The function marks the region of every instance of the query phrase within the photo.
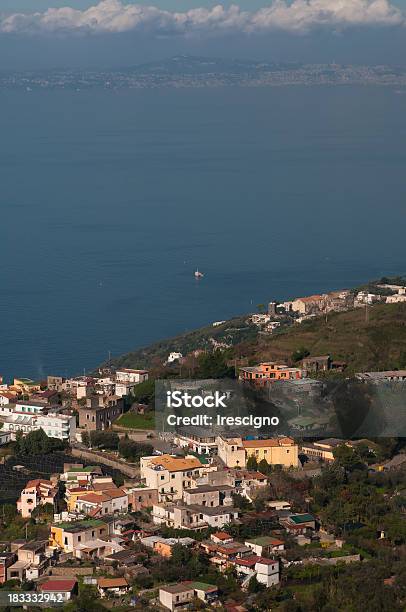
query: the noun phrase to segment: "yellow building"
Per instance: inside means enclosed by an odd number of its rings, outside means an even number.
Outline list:
[[[40,384],[33,381],[33,380],[26,378],[14,378],[13,385],[10,386],[11,390],[15,391],[22,394],[30,394],[41,390]]]
[[[245,450],[247,461],[249,457],[255,457],[258,463],[264,459],[271,465],[281,465],[284,467],[298,467],[299,463],[298,454],[298,446],[292,438],[284,437],[261,440],[243,440],[242,445]]]
[[[49,545],[63,552],[71,552],[75,554],[80,546],[82,546],[87,542],[91,542],[98,538],[102,538],[111,535],[112,529],[110,521],[97,519],[75,521],[51,525]]]
[[[78,497],[89,492],[88,488],[78,486],[70,489],[67,489],[65,493],[65,499],[67,504],[67,508],[69,512],[75,512],[76,502]]]

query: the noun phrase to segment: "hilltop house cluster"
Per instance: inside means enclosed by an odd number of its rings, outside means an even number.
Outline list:
[[[238,466],[241,450],[250,456],[263,457],[281,464],[291,452],[297,460],[298,447],[292,439],[282,438],[265,441],[230,440],[227,446],[228,462],[233,467],[199,459],[196,455],[154,455],[141,458],[139,482],[132,481],[119,486],[97,466],[70,463],[63,466],[63,473],[53,475],[49,481],[40,479],[28,481],[21,492],[17,507],[23,518],[31,517],[34,509],[40,505],[58,507],[58,498],[63,498],[66,510],[54,513],[47,540],[36,541],[15,540],[10,542],[7,552],[0,553],[0,584],[12,579],[22,582],[32,579],[38,592],[63,592],[66,601],[75,597],[78,591],[75,560],[87,563],[91,576],[85,576],[89,584],[95,585],[100,598],[131,598],[131,581],[137,576],[150,573],[144,562],[145,557],[171,559],[174,548],[179,546],[204,552],[215,569],[221,573],[233,570],[241,588],[245,591],[253,579],[267,588],[280,585],[282,567],[288,564],[285,557],[287,541],[294,540],[300,545],[318,542],[334,551],[342,548],[343,542],[322,529],[316,517],[309,513],[293,511],[289,500],[268,500],[265,511],[241,511],[233,505],[237,495],[252,501],[269,487],[268,477],[260,472]],[[220,593],[218,585],[195,580],[159,585],[154,605],[163,610],[178,610],[199,600],[209,606],[216,606]],[[228,528],[234,524],[247,526],[248,530],[261,526],[260,535],[233,538]],[[188,534],[177,537],[164,537],[161,532],[163,526],[182,530]],[[320,441],[319,451],[328,453],[339,441],[331,440]],[[145,523],[134,511],[147,512],[153,521]],[[344,563],[359,560],[359,556],[339,556]],[[71,559],[69,576],[62,575],[67,559]],[[207,530],[207,535],[203,540],[195,534]]]
[[[267,312],[252,313],[249,320],[264,332],[272,333],[280,327],[284,319],[298,323],[314,317],[325,315],[332,312],[341,312],[356,308],[360,308],[379,303],[393,304],[406,302],[406,286],[387,284],[377,284],[372,286],[367,290],[355,292],[351,290],[342,290],[302,297],[297,297],[292,300],[279,303],[274,301],[268,303]]]
[[[73,442],[81,439],[81,432],[107,429],[123,412],[125,398],[131,395],[137,385],[148,379],[148,370],[122,369],[107,376],[82,376],[67,378],[49,375],[43,385],[26,378],[14,379],[12,384],[8,385],[0,378],[0,419],[3,423],[0,439],[3,444],[15,439],[18,431],[25,435],[41,428],[48,436],[69,442]]]
[[[42,511],[51,517],[48,538],[39,541],[13,540],[0,555],[0,584],[13,579],[21,582],[32,580],[38,592],[63,592],[67,602],[78,593],[78,576],[73,573],[79,564],[84,564],[91,573],[89,580],[96,588],[100,598],[131,598],[131,583],[135,577],[149,573],[144,559],[170,559],[175,547],[202,550],[218,573],[233,569],[241,589],[247,589],[253,579],[267,588],[280,585],[282,567],[286,565],[285,548],[292,539],[299,545],[322,541],[333,550],[339,550],[343,542],[324,532],[317,518],[310,513],[293,511],[290,500],[270,499],[269,474],[251,468],[253,458],[258,466],[262,461],[298,475],[303,471],[299,457],[304,454],[315,467],[322,461],[334,461],[334,449],[343,441],[330,438],[300,445],[292,438],[284,436],[262,439],[245,436],[210,435],[197,429],[176,434],[172,453],[155,450],[153,455],[141,456],[139,477],[125,480],[120,486],[97,465],[66,463],[60,473],[52,474],[49,479],[27,479],[17,501],[17,509],[23,518],[37,520]],[[122,411],[123,396],[118,396],[114,384],[135,385],[149,376],[145,370],[122,370],[110,378],[83,377],[71,379],[49,377],[46,392],[26,381],[19,390],[17,379],[0,393],[13,395],[14,400],[1,406],[4,423],[17,414],[32,415],[34,419],[53,418],[53,414],[71,419],[72,405],[78,411],[79,429],[100,430],[107,429]],[[216,606],[221,593],[217,585],[194,580],[159,585],[154,605],[163,610],[176,610],[193,604],[196,599],[209,606]],[[285,381],[301,381],[304,375],[300,368],[292,368],[276,363],[264,363],[254,368],[240,368],[241,383]],[[262,496],[267,499],[264,510],[241,511],[238,499],[254,504]],[[232,525],[244,525],[258,535],[233,538],[230,533]],[[310,358],[307,368],[329,368],[331,359],[324,357]],[[182,536],[168,537],[164,529],[182,530]],[[67,560],[72,571],[68,576],[63,574]],[[345,563],[358,559],[349,556]],[[22,395],[29,395],[29,400],[23,400]]]

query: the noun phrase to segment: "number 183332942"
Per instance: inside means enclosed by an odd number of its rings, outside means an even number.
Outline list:
[[[0,606],[46,606],[44,607],[63,605],[66,601],[66,594],[62,592],[43,593],[41,592],[6,591],[2,592],[0,589]]]

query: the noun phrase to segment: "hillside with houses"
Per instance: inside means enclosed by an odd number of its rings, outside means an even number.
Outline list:
[[[132,363],[138,353],[107,363],[94,373],[68,377],[51,372],[41,381],[21,376],[0,381],[0,591],[13,605],[56,604],[69,611],[144,610],[217,610],[221,612],[329,612],[333,610],[402,612],[406,604],[406,448],[404,435],[406,376],[406,308],[400,286],[388,282],[372,287],[260,306],[260,311],[232,321],[216,321],[208,328],[142,351],[138,364]],[[283,432],[242,425],[234,428],[176,426],[173,430],[155,428],[155,397],[158,380],[201,394],[203,379],[221,380],[235,403],[237,390],[264,415],[280,406]],[[378,431],[373,435],[355,435],[348,422],[361,422],[372,410],[378,413]],[[331,435],[326,411],[332,403],[342,434]]]

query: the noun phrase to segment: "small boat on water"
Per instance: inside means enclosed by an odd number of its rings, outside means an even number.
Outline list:
[[[205,275],[197,269],[196,270],[194,273],[195,278],[199,279],[200,278],[201,278]]]

